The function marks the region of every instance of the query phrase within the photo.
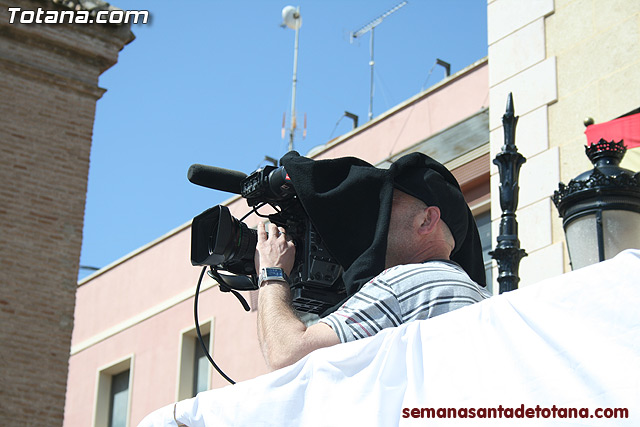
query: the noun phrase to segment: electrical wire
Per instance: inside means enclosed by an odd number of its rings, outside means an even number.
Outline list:
[[[374,71],[374,76],[381,89],[382,95],[384,99],[386,109],[392,108],[391,106],[396,104],[395,100],[390,100],[389,90],[377,68]],[[374,89],[375,91],[375,86]]]
[[[336,123],[328,139],[328,141],[331,141],[334,134],[337,128],[341,121],[345,116],[346,115],[342,114]]]
[[[198,298],[203,277],[206,271],[207,266],[203,267],[203,268],[198,281],[194,301],[194,316],[196,331],[199,341],[203,350],[209,361],[219,374],[231,384],[235,384],[235,382],[224,373],[213,360],[206,347],[200,331],[198,315]]]
[[[421,90],[422,92],[425,88],[429,79],[437,64],[438,63],[437,60],[436,60],[429,72],[421,88]]]
[[[393,152],[396,145],[404,131],[405,128],[411,116],[416,105],[414,102],[409,109],[406,117],[389,151],[389,157]],[[424,91],[427,83],[437,64],[437,60],[430,70],[424,82],[420,91]]]

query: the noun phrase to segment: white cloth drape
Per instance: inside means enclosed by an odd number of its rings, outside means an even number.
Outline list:
[[[176,419],[187,426],[386,426],[405,425],[484,426],[507,425],[640,426],[640,250],[629,250],[608,261],[588,267],[433,318],[385,330],[373,337],[316,351],[292,366],[236,385],[205,392],[175,405]],[[174,426],[174,403],[149,414],[140,426]],[[420,408],[433,408],[437,415],[447,408],[455,408],[456,418],[427,418],[429,412]],[[629,418],[596,418],[611,414],[615,408],[627,409]],[[492,413],[502,408],[502,418],[481,418]],[[411,417],[422,412],[425,418]]]

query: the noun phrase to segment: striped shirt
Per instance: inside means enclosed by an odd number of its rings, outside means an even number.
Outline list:
[[[319,320],[329,325],[337,334],[341,342],[347,342],[374,335],[384,328],[395,327],[411,321],[426,319],[466,306],[490,297],[489,293],[482,287],[475,283],[459,265],[451,261],[443,260],[434,260],[419,264],[400,265],[386,270],[366,284],[336,311]]]

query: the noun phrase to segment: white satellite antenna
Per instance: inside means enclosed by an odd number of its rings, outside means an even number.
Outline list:
[[[370,43],[370,63],[369,63],[371,72],[370,83],[370,100],[369,105],[368,120],[371,120],[373,115],[373,110],[374,78],[374,30],[384,19],[398,10],[407,4],[407,1],[403,1],[388,11],[373,20],[358,30],[350,34],[350,41],[353,42],[353,39],[360,37],[369,31],[371,32]]]
[[[294,55],[292,90],[291,117],[291,122],[289,134],[289,151],[293,151],[293,144],[296,127],[296,114],[295,110],[296,96],[297,70],[299,38],[299,30],[302,24],[302,21],[300,13],[300,7],[289,6],[284,7],[282,11],[282,22],[281,27],[286,27],[295,30]],[[284,128],[284,118],[283,120],[283,130]]]

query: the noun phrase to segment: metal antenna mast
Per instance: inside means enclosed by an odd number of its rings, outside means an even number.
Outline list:
[[[291,122],[289,136],[289,151],[293,151],[293,146],[294,136],[297,124],[296,119],[296,112],[295,110],[296,104],[297,65],[298,61],[299,32],[302,22],[299,7],[287,6],[282,11],[282,15],[283,21],[280,27],[287,27],[295,30],[294,55],[292,90],[291,117]]]
[[[368,120],[371,120],[373,115],[373,110],[374,76],[374,30],[384,19],[398,10],[407,4],[407,1],[403,1],[391,9],[356,31],[351,33],[350,39],[352,43],[354,39],[360,37],[369,31],[371,32],[370,43],[370,62],[369,62],[371,74],[370,79],[370,98],[369,105]]]

